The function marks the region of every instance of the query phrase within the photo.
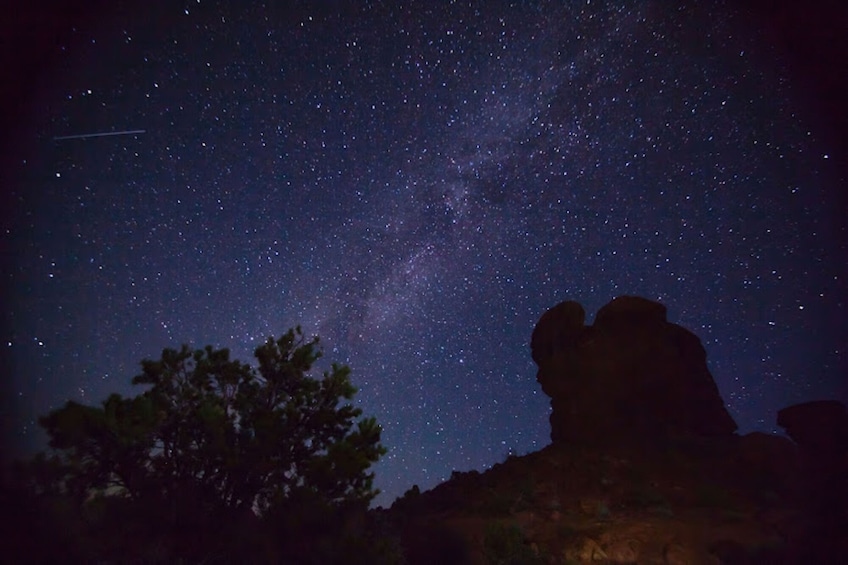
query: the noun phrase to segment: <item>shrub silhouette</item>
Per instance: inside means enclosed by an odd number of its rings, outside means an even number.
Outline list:
[[[326,556],[336,552],[330,546],[344,538],[343,531],[365,530],[362,516],[376,494],[368,468],[386,451],[380,443],[381,430],[374,418],[360,418],[362,412],[348,402],[356,392],[349,379],[350,368],[335,364],[318,378],[309,375],[313,365],[321,356],[318,337],[306,341],[299,327],[256,348],[257,368],[230,359],[228,349],[164,349],[160,360],[143,360],[142,373],[131,382],[150,387],[131,399],[113,393],[99,407],[70,402],[38,420],[50,437],[51,456],[41,454],[16,469],[17,486],[22,488],[19,504],[36,503],[54,519],[57,530],[74,523],[76,547],[66,551],[62,559],[216,560],[238,556],[240,560],[273,561],[283,557],[302,561],[297,549],[311,544],[310,553],[319,545]],[[263,532],[277,543],[264,543],[257,539]],[[44,536],[47,532],[30,529],[31,535]]]

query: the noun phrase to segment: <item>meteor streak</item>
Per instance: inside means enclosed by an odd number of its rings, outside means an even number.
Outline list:
[[[103,132],[73,135],[53,137],[54,141],[77,139],[85,139],[89,138],[113,136],[123,135],[140,134],[145,133],[146,130],[140,129],[138,130],[129,130],[114,132]]]

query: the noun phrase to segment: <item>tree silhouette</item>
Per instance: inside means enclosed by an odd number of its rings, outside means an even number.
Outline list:
[[[233,539],[224,544],[221,535],[231,538],[238,524],[252,530],[272,528],[281,541],[275,550],[287,555],[315,534],[309,528],[321,521],[323,536],[333,535],[331,525],[343,528],[346,512],[364,511],[378,492],[372,486],[373,474],[366,471],[386,451],[380,443],[381,430],[374,418],[360,418],[362,411],[349,403],[356,391],[349,381],[349,367],[335,364],[318,379],[308,375],[321,354],[318,337],[306,341],[299,327],[276,339],[271,339],[255,350],[258,368],[231,359],[227,349],[164,349],[160,361],[143,360],[141,373],[131,382],[150,387],[131,399],[113,393],[98,408],[71,402],[38,420],[49,434],[53,457],[37,456],[22,474],[33,495],[60,501],[80,510],[81,521],[97,524],[99,542],[105,538],[126,558],[127,543],[145,544],[148,557],[151,545],[161,545],[164,558],[198,559],[232,550]],[[82,557],[109,557],[98,550]],[[120,532],[104,533],[121,521]]]

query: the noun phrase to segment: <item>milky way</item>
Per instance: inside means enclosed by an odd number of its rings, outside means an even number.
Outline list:
[[[326,360],[349,363],[361,407],[383,424],[388,455],[375,467],[383,505],[413,485],[430,488],[456,470],[483,469],[511,452],[533,451],[547,445],[549,404],[536,382],[528,344],[533,325],[546,309],[567,298],[580,301],[590,315],[616,295],[637,294],[666,303],[670,319],[702,338],[713,375],[742,432],[773,429],[776,410],[796,401],[846,395],[845,221],[837,195],[846,178],[841,152],[796,75],[749,19],[711,1],[670,7],[665,2],[536,4],[473,3],[393,7],[393,2],[337,11],[194,1],[162,9],[125,9],[59,26],[49,64],[37,69],[24,114],[26,137],[16,156],[6,243],[10,255],[4,332],[11,377],[4,418],[18,448],[41,446],[35,418],[69,398],[95,403],[113,391],[129,394],[139,360],[184,342],[228,347],[244,361],[261,340],[297,324],[322,338]],[[82,131],[115,132],[115,136],[54,142]],[[145,135],[116,135],[141,126]]]

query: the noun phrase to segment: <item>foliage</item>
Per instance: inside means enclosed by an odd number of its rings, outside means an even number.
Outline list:
[[[535,475],[531,472],[522,478],[518,483],[518,495],[515,507],[515,511],[527,510],[533,507],[536,497],[535,490],[537,482]]]
[[[437,520],[417,524],[416,540],[412,541],[408,540],[407,552],[413,565],[424,564],[463,564],[472,563],[473,550],[468,540],[460,531],[446,523]]]
[[[513,493],[501,488],[490,488],[485,491],[484,497],[480,502],[477,511],[484,515],[495,516],[500,516],[507,515],[512,511],[516,501],[516,497]]]
[[[231,359],[227,349],[164,349],[160,360],[143,360],[141,373],[131,382],[150,387],[131,399],[113,393],[98,407],[71,402],[38,420],[49,434],[52,456],[39,455],[19,471],[19,480],[34,497],[61,499],[106,528],[123,520],[121,526],[150,547],[160,542],[169,547],[171,557],[197,558],[168,537],[178,528],[188,538],[205,540],[203,559],[223,555],[217,531],[234,527],[255,531],[262,528],[282,529],[283,539],[293,540],[297,523],[319,521],[333,515],[339,529],[346,527],[356,514],[361,516],[376,494],[368,468],[386,451],[380,443],[381,430],[374,418],[360,418],[362,411],[349,403],[356,391],[349,381],[350,368],[335,364],[318,379],[308,375],[321,354],[318,339],[306,340],[299,327],[276,339],[271,339],[255,350],[258,368]]]
[[[516,525],[493,522],[486,526],[484,541],[484,553],[487,563],[495,565],[512,565],[541,564],[546,562],[545,558],[528,545],[522,532]]]

